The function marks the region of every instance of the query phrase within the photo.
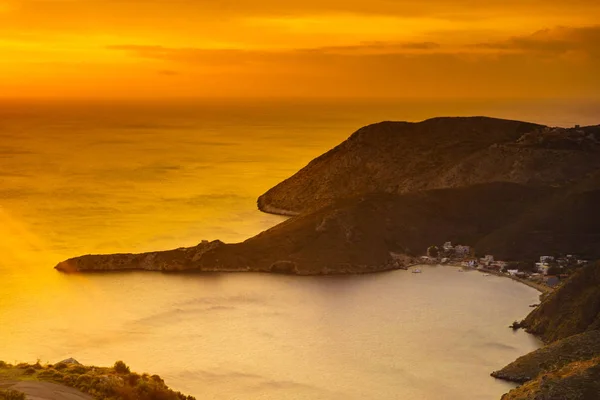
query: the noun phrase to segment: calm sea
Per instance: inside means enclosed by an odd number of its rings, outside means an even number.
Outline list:
[[[432,268],[417,276],[402,271],[368,276],[337,278],[301,278],[261,275],[168,275],[141,273],[65,277],[51,268],[64,258],[87,253],[134,252],[194,245],[203,239],[242,240],[280,222],[282,218],[256,212],[256,197],[366,124],[383,120],[418,120],[441,115],[488,115],[565,126],[600,123],[597,104],[572,102],[280,101],[242,101],[102,102],[0,102],[0,358],[9,361],[55,361],[72,356],[85,363],[106,365],[123,358],[135,370],[161,374],[170,385],[204,399],[495,399],[510,386],[489,378],[488,373],[538,345],[531,337],[505,329],[510,322],[524,316],[538,296],[534,290],[500,278],[458,273],[452,269]]]

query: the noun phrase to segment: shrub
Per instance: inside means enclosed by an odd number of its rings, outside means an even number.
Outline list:
[[[64,372],[71,374],[77,374],[77,375],[86,373],[87,372],[87,368],[85,366],[81,365],[72,365],[68,367],[68,369]]]
[[[4,368],[8,367],[8,364],[5,362],[1,360],[0,361],[0,368]]]
[[[62,381],[62,384],[78,389],[98,399],[111,400],[195,400],[195,398],[169,389],[159,375],[140,374],[130,372],[130,368],[122,361],[117,361],[112,368],[87,367],[79,365],[72,365],[68,366],[57,364],[54,367],[50,366],[40,372],[37,376],[45,380]]]
[[[48,368],[48,369],[41,371],[38,375],[39,378],[46,379],[61,381],[63,380],[64,376],[60,371],[57,371],[52,368]]]
[[[72,377],[74,376],[66,375],[63,378],[63,382],[65,385],[73,387],[75,383],[75,379]]]
[[[141,376],[135,373],[130,373],[128,377],[127,378],[127,382],[129,386],[134,386],[138,383],[141,378]]]
[[[114,365],[114,371],[120,374],[129,374],[130,372],[130,368],[122,361],[116,361]]]
[[[33,367],[27,367],[24,372],[25,375],[32,375],[36,373],[38,371]]]
[[[83,375],[79,375],[75,381],[75,383],[77,387],[82,386],[88,386],[91,384],[94,377],[90,374],[81,374]]]
[[[26,400],[26,397],[24,393],[12,390],[4,390],[0,389],[0,400]]]
[[[65,363],[60,362],[60,363],[55,364],[54,367],[57,370],[62,370],[68,368],[68,365]]]

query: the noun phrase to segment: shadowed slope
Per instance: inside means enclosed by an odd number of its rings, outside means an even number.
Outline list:
[[[547,252],[566,251],[600,257],[600,215],[597,211],[600,187],[600,148],[597,139],[600,128],[552,129],[533,124],[481,117],[468,118],[437,118],[419,123],[385,122],[360,129],[349,139],[261,197],[262,208],[285,210],[303,213],[242,243],[227,244],[217,241],[190,248],[133,255],[85,256],[61,262],[56,268],[65,271],[95,271],[133,269],[168,271],[255,271],[306,274],[359,273],[380,271],[400,266],[389,253],[421,256],[429,245],[450,240],[474,246],[479,253],[488,252],[508,259],[533,258]]]
[[[550,193],[550,189],[530,188],[520,185],[499,183],[455,189],[445,189],[402,195],[371,195],[356,199],[349,199],[317,211],[290,219],[242,243],[226,244],[219,242],[204,243],[192,248],[133,255],[84,256],[61,263],[56,267],[62,271],[141,269],[168,271],[194,270],[201,271],[249,271],[282,272],[302,274],[327,274],[372,272],[395,268],[390,252],[415,256],[423,254],[429,245],[449,240],[465,243],[473,243],[521,215],[526,210],[535,205]]]

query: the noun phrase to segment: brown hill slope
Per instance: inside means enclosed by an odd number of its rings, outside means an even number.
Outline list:
[[[272,271],[305,274],[357,273],[379,271],[395,267],[391,252],[413,256],[422,255],[429,245],[449,240],[464,243],[474,243],[514,220],[552,194],[553,190],[506,183],[498,183],[454,189],[444,189],[401,195],[372,195],[356,199],[349,199],[328,207],[290,219],[242,243],[224,244],[220,242],[204,243],[192,248],[133,255],[83,256],[60,264],[56,267],[64,271],[138,269],[171,271],[188,270],[215,271]]]
[[[540,336],[545,342],[551,342],[580,333],[593,330],[600,330],[600,264],[595,264],[580,270],[569,279],[563,286],[545,299],[542,304],[528,315],[523,322],[523,326],[530,332]]]
[[[598,169],[594,174],[576,183],[555,191],[540,203],[526,211],[518,218],[512,221],[508,221],[505,226],[480,240],[476,245],[478,252],[494,254],[501,258],[532,259],[544,254],[552,255],[557,254],[576,254],[589,259],[595,259],[600,257],[600,173]]]
[[[585,361],[600,357],[600,331],[596,330],[572,336],[555,342],[523,356],[500,370],[492,373],[494,377],[515,382],[521,383],[536,379],[539,375],[549,371],[558,370],[575,361]]]
[[[258,200],[258,208],[266,212],[297,214],[332,204],[337,200],[377,192],[399,194],[428,189],[458,187],[491,182],[507,182],[553,186],[561,186],[578,180],[600,167],[599,127],[571,129],[554,129],[535,124],[482,117],[463,118],[435,118],[418,123],[398,122],[384,122],[361,128],[343,143],[314,160],[294,175],[263,194]]]
[[[600,216],[597,205],[600,199],[600,148],[595,137],[600,137],[600,128],[552,129],[526,123],[478,117],[474,118],[440,118],[413,124],[401,122],[376,124],[362,129],[337,148],[317,159],[296,175],[270,192],[284,202],[262,203],[271,207],[301,210],[310,210],[242,243],[227,244],[217,241],[190,248],[134,255],[84,256],[61,263],[56,267],[64,271],[139,269],[169,271],[193,270],[212,271],[276,271],[302,274],[359,273],[385,270],[397,266],[390,253],[421,256],[429,245],[448,240],[473,245],[479,253],[491,253],[507,259],[535,258],[544,253],[562,251],[600,258]],[[454,188],[418,190],[446,186]],[[501,181],[525,182],[520,184]]]
[[[561,369],[542,374],[535,379],[511,391],[503,396],[501,400],[598,400],[600,397],[600,357],[595,359],[584,361],[576,361],[566,365]]]
[[[524,356],[500,370],[491,374],[496,377],[525,384],[504,395],[503,400],[563,400],[570,399],[593,400],[600,399],[600,264],[594,264],[581,269],[562,286],[546,298],[539,307],[530,313],[523,323],[528,331],[539,335],[550,344]]]

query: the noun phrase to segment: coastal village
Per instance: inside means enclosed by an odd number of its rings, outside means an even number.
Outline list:
[[[496,259],[494,255],[489,254],[478,258],[473,247],[466,245],[454,245],[449,241],[440,246],[434,244],[427,249],[427,255],[421,256],[419,262],[423,264],[444,264],[462,267],[459,271],[470,270],[478,270],[490,274],[510,277],[544,292],[549,292],[558,286],[577,270],[587,265],[589,261],[572,254],[558,255],[540,255],[537,260],[523,261],[505,261]]]

